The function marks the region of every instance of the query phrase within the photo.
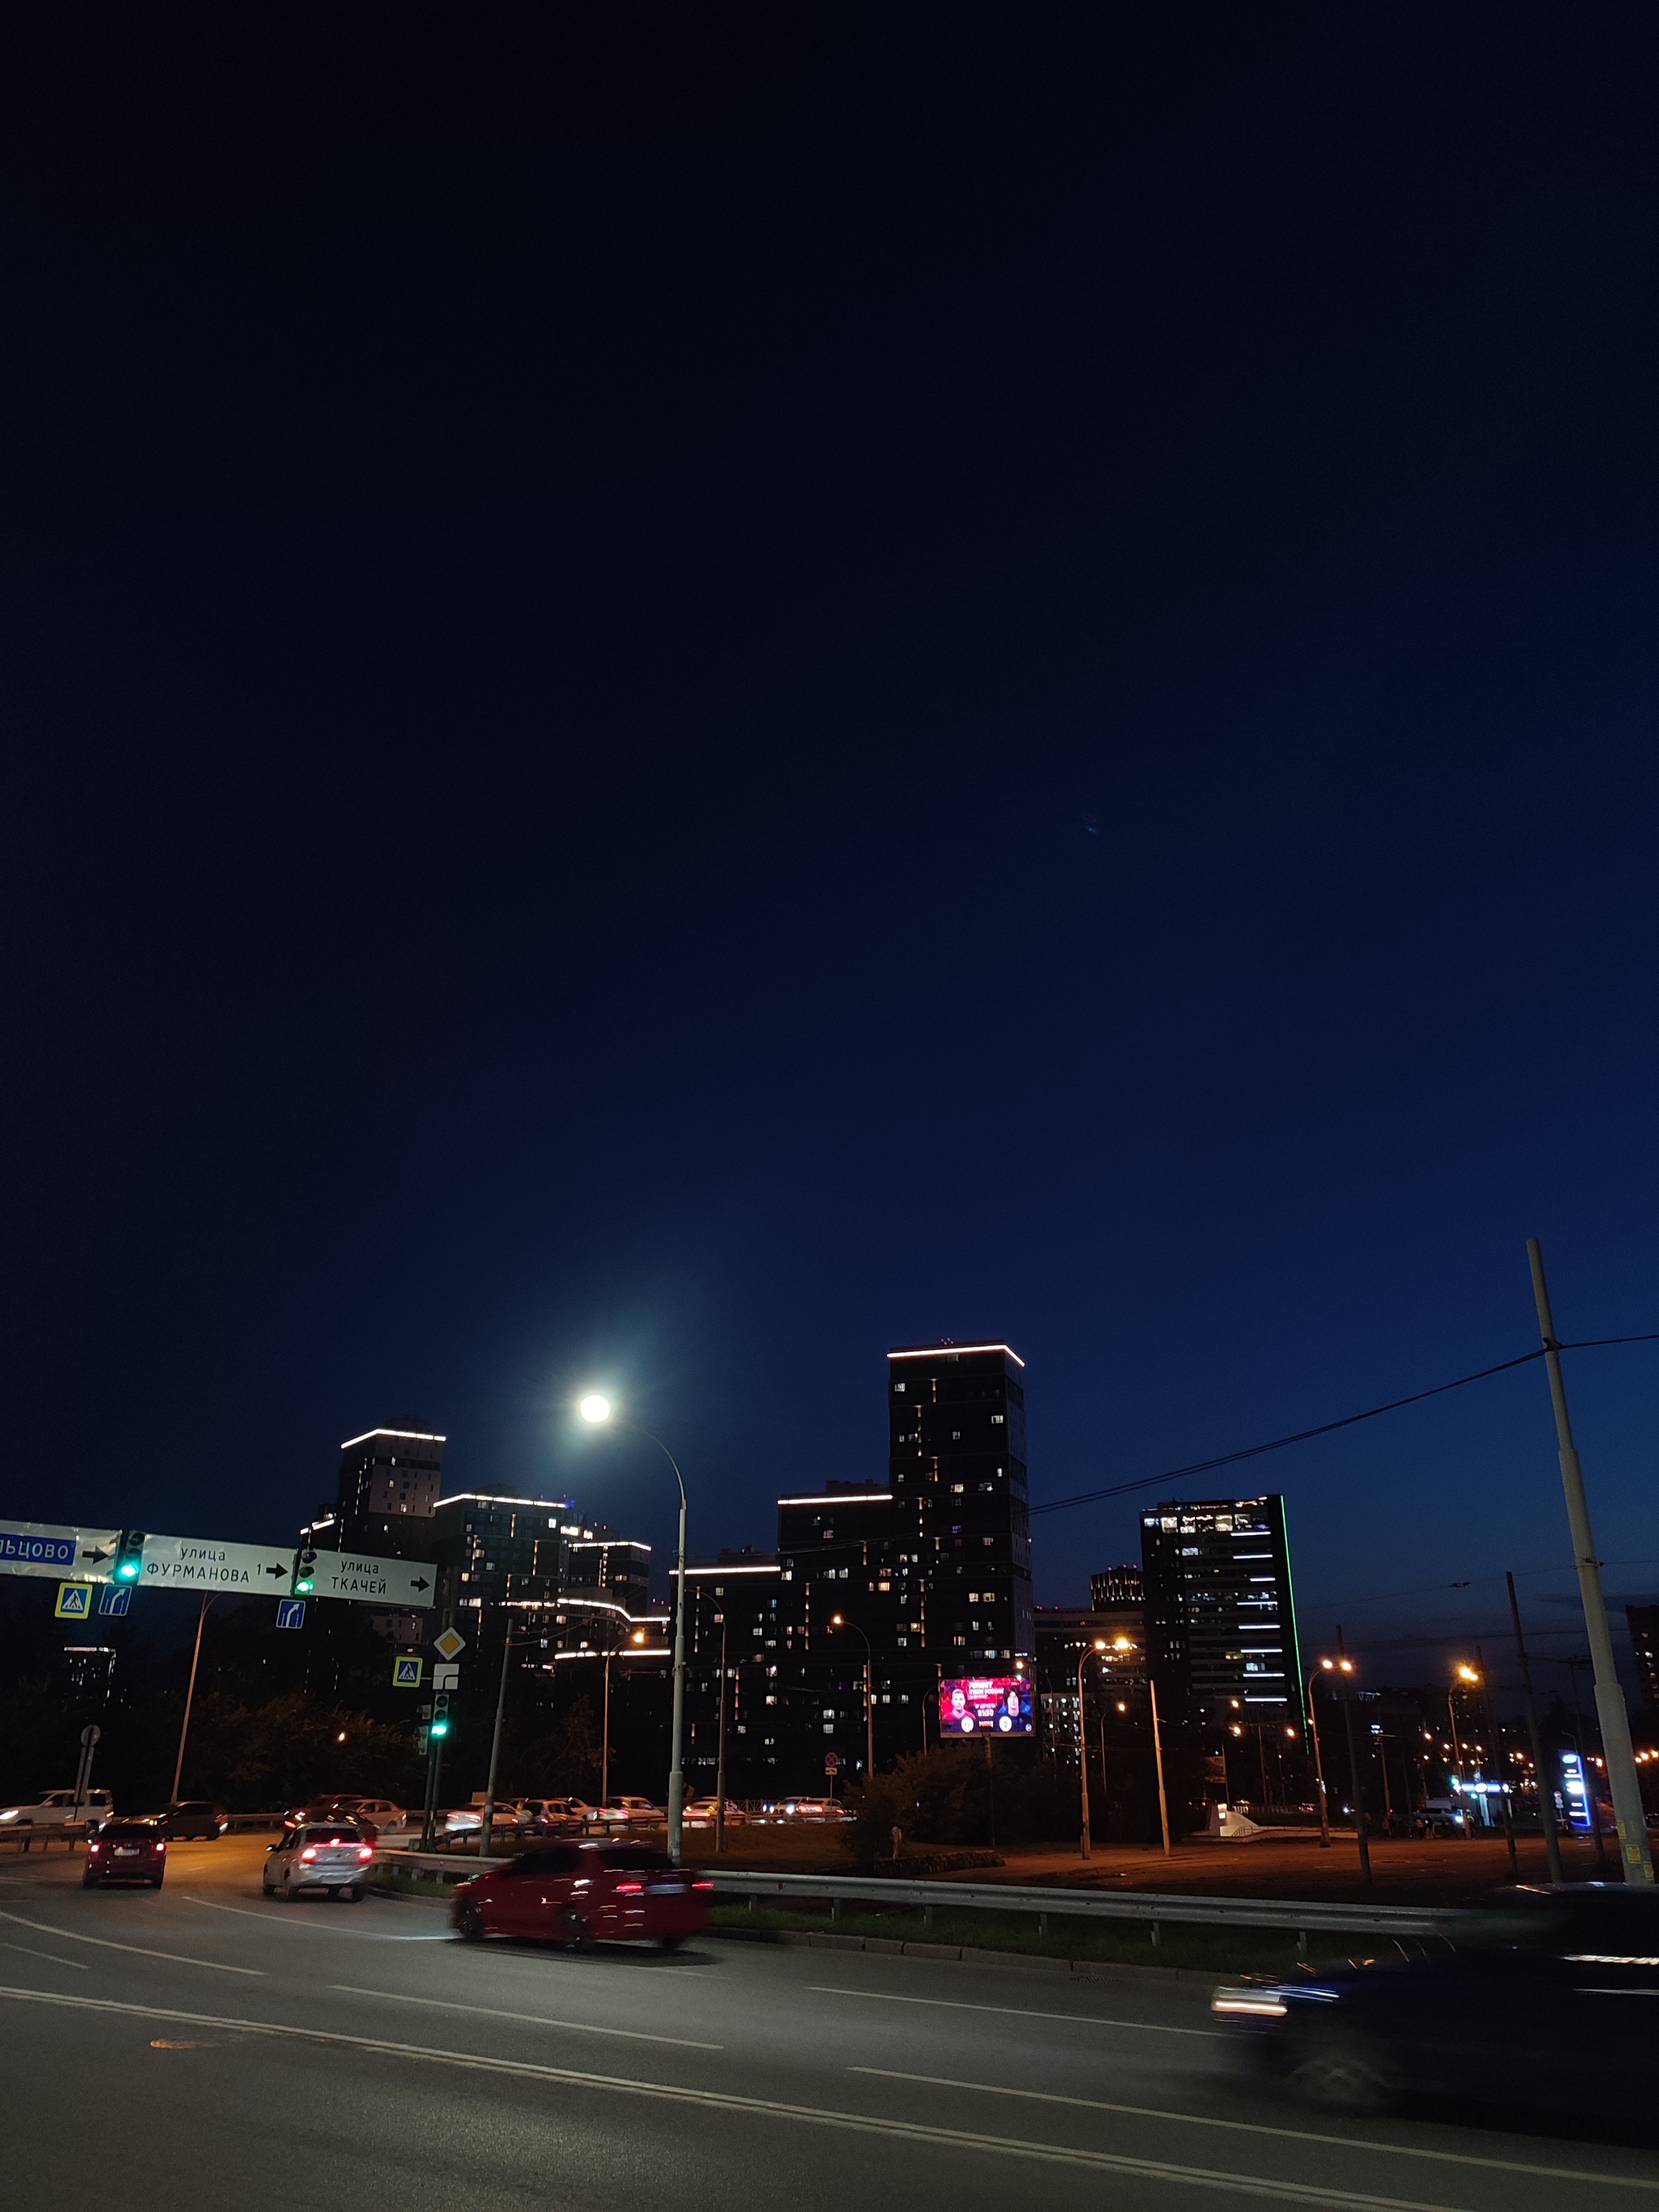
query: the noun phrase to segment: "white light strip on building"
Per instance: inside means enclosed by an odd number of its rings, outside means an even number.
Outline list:
[[[605,1658],[667,1658],[672,1656],[672,1649],[666,1645],[660,1647],[624,1646],[609,1653],[598,1650],[554,1652],[551,1656],[555,1662],[575,1660],[602,1660]]]
[[[649,1553],[652,1547],[637,1540],[626,1540],[619,1538],[584,1538],[572,1545],[571,1548],[632,1548]]]
[[[425,1432],[404,1431],[384,1429],[377,1429],[346,1441],[339,1448],[343,1450],[380,1437],[400,1439],[447,1443],[447,1436]]]
[[[688,1565],[685,1571],[688,1577],[699,1576],[734,1576],[741,1574],[776,1574],[781,1571],[780,1563],[767,1564],[750,1564],[731,1566],[707,1566]],[[677,1566],[670,1571],[677,1576],[678,1570]]]
[[[844,1504],[885,1503],[892,1501],[893,1492],[868,1492],[840,1493],[826,1497],[784,1498],[777,1500],[778,1505],[839,1505]]]
[[[434,1510],[459,1503],[467,1502],[536,1507],[539,1509],[570,1510],[572,1501],[568,1499],[523,1498],[488,1493],[459,1493],[438,1499]]]
[[[1022,1368],[1026,1364],[1008,1345],[998,1343],[957,1346],[951,1345],[909,1350],[890,1351],[886,1356],[890,1360],[901,1358],[948,1358],[968,1353],[1004,1352]]]

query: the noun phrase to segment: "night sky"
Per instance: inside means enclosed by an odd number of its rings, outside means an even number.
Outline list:
[[[490,18],[450,47],[406,16],[269,11],[40,27],[9,71],[0,176],[5,315],[3,561],[7,1511],[268,1540],[332,1494],[338,1442],[378,1423],[447,1431],[450,1488],[549,1489],[666,1547],[672,1483],[644,1448],[571,1434],[573,1392],[606,1387],[675,1447],[691,1485],[693,1550],[771,1540],[781,1491],[885,1474],[885,1347],[989,1334],[1025,1357],[1034,1502],[1138,1478],[1439,1382],[1536,1344],[1523,1240],[1542,1238],[1565,1337],[1655,1329],[1653,17],[1638,9],[773,7]],[[1581,1649],[1546,1384],[1538,1364],[1242,1469],[1239,1490],[1284,1490],[1309,1641],[1335,1621],[1395,1680],[1501,1631],[1509,1566],[1549,1650]],[[1611,1592],[1659,1595],[1653,1405],[1659,1345],[1577,1353],[1568,1374]],[[1152,1490],[1036,1522],[1038,1600],[1077,1602],[1091,1568],[1133,1556]]]

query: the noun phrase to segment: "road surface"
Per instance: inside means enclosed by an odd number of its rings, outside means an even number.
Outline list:
[[[3,2036],[5,2199],[33,2212],[95,2204],[100,2211],[460,2212],[530,2206],[596,2212],[780,2207],[782,2212],[970,2212],[1042,2199],[1045,2212],[1174,2212],[1226,2201],[1507,2212],[1659,2206],[1659,2160],[1641,2148],[1425,2117],[1337,2123],[1261,2094],[1231,2074],[1200,1984],[1128,1976],[1092,1980],[1035,1966],[988,1966],[707,1938],[673,1955],[619,1948],[578,1957],[523,1944],[455,1942],[441,1907],[403,1900],[265,1902],[259,1893],[262,1838],[173,1845],[164,1892],[82,1892],[79,1859],[0,1857],[0,2036]]]

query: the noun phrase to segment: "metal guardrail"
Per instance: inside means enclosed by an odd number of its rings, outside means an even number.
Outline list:
[[[1142,1892],[1103,1893],[1012,1885],[740,1871],[720,1868],[712,1869],[716,1898],[767,1898],[830,1904],[833,1916],[842,1901],[920,1907],[929,1921],[936,1911],[985,1911],[1035,1914],[1042,1924],[1054,1917],[1128,1921],[1158,1928],[1162,1923],[1258,1928],[1307,1933],[1333,1931],[1385,1936],[1449,1936],[1480,1917],[1466,1909],[1354,1905],[1329,1900],[1285,1900]]]
[[[0,1844],[9,1844],[21,1855],[28,1854],[37,1844],[45,1851],[55,1841],[64,1841],[70,1851],[93,1831],[93,1824],[82,1822],[34,1826],[31,1824],[9,1825],[0,1831]]]
[[[1140,1892],[1111,1893],[1012,1885],[753,1872],[704,1866],[702,1870],[714,1880],[716,1900],[764,1898],[828,1905],[835,1918],[842,1902],[919,1908],[928,1923],[936,1912],[984,1911],[1033,1915],[1044,1930],[1050,1917],[1129,1921],[1157,1930],[1164,1923],[1252,1928],[1295,1932],[1300,1940],[1313,1933],[1346,1933],[1385,1937],[1453,1937],[1481,1917],[1468,1909],[1354,1905],[1332,1900],[1287,1900]],[[374,1863],[455,1881],[510,1863],[511,1859],[377,1849]]]

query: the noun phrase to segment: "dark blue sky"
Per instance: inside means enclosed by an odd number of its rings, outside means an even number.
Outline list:
[[[992,1331],[1028,1359],[1033,1496],[1054,1498],[1304,1426],[1525,1350],[1535,1339],[1522,1243],[1543,1238],[1565,1335],[1654,1328],[1653,33],[1638,12],[1201,10],[1159,25],[973,9],[770,9],[571,35],[538,19],[489,52],[217,27],[178,54],[37,49],[19,79],[3,179],[8,487],[0,634],[6,695],[7,1510],[255,1538],[283,1531],[331,1491],[337,1441],[377,1422],[446,1429],[453,1486],[555,1486],[665,1545],[669,1492],[648,1460],[569,1437],[571,1390],[600,1378],[675,1443],[694,1489],[694,1546],[768,1540],[781,1488],[884,1470],[885,1346]],[[1438,1662],[1425,1637],[1495,1635],[1507,1565],[1562,1650],[1574,1639],[1548,1400],[1537,1367],[1246,1469],[1285,1493],[1310,1635],[1339,1618],[1397,1674]],[[1601,1547],[1619,1593],[1659,1591],[1650,1348],[1579,1354],[1571,1376]],[[1039,1522],[1038,1597],[1060,1602],[1136,1545],[1135,1498]]]

